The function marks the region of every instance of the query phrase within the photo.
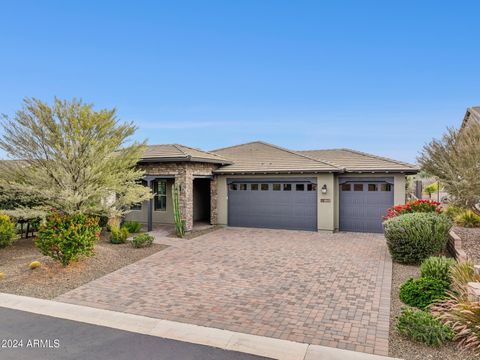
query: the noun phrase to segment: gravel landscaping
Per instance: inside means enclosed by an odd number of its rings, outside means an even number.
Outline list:
[[[467,256],[473,260],[476,264],[480,264],[480,228],[470,228],[456,227],[452,230],[460,237],[462,241],[462,249],[466,252]]]
[[[154,244],[150,247],[142,248],[133,248],[129,242],[115,245],[110,243],[102,236],[95,248],[95,256],[83,259],[64,268],[60,263],[54,261],[50,258],[42,255],[33,243],[33,238],[25,239],[20,239],[13,245],[0,250],[0,272],[5,273],[5,277],[0,280],[0,292],[10,293],[47,299],[52,299],[59,295],[76,288],[84,284],[155,253],[167,247],[166,245]],[[34,270],[30,270],[29,265],[32,261],[40,261],[42,265]]]
[[[402,306],[406,306],[399,300],[399,289],[402,284],[411,277],[418,277],[420,273],[418,266],[412,266],[393,263],[390,323],[389,346],[389,356],[409,360],[470,360],[479,359],[479,357],[470,352],[462,352],[456,349],[456,343],[451,343],[438,348],[430,347],[420,343],[414,342],[398,334],[395,327],[396,322],[396,318],[400,313]]]

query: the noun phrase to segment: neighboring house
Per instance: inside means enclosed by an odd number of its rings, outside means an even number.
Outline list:
[[[147,224],[173,223],[171,191],[174,182],[180,186],[180,206],[187,230],[191,230],[195,222],[205,222],[222,225],[283,229],[376,232],[382,232],[382,218],[389,206],[405,203],[405,176],[419,172],[415,166],[402,162],[347,149],[295,151],[258,141],[207,152],[181,145],[150,145],[139,164],[146,172],[145,184],[151,187],[156,196],[151,201],[135,207],[127,216],[127,220],[136,220]]]
[[[470,107],[472,108],[468,108],[464,117],[461,127],[463,129],[467,127],[469,123],[476,122],[480,124],[480,107]]]

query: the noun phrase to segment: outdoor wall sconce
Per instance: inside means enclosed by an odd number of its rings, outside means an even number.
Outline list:
[[[328,185],[324,184],[321,189],[322,194],[326,194],[327,192],[327,186]]]

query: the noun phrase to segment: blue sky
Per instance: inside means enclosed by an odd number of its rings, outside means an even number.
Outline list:
[[[348,147],[412,162],[424,143],[441,135],[447,126],[459,126],[467,106],[480,105],[480,29],[478,25],[480,2],[476,1],[227,1],[3,1],[0,6],[0,112],[11,116],[19,108],[24,97],[36,97],[50,102],[54,96],[62,98],[79,97],[99,107],[116,107],[122,120],[135,122],[139,127],[136,137],[154,143],[181,143],[209,150],[220,147],[259,139],[295,149]]]

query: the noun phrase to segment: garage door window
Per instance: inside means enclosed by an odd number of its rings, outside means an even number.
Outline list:
[[[233,183],[231,184],[230,185],[230,190],[235,191],[237,190],[237,184]]]
[[[351,191],[351,184],[346,183],[341,185],[341,190],[344,191]]]
[[[286,191],[291,191],[292,187],[292,185],[290,184],[283,184],[283,190]]]
[[[304,191],[304,186],[305,188],[304,184],[296,184],[296,191]]]
[[[258,191],[258,184],[251,184],[251,191]]]
[[[317,185],[315,184],[308,184],[307,187],[307,191],[316,191],[317,189]]]
[[[281,189],[281,184],[273,184],[273,191],[280,191]]]
[[[354,191],[363,191],[363,184],[354,184]]]
[[[372,192],[373,191],[378,191],[378,185],[376,184],[368,184],[368,191]]]
[[[247,184],[240,184],[239,189],[243,191],[247,190]]]
[[[269,184],[261,184],[261,190],[264,191],[268,191],[269,189]]]
[[[381,184],[381,191],[387,191],[387,192],[391,191],[392,187],[392,185],[390,184]]]

